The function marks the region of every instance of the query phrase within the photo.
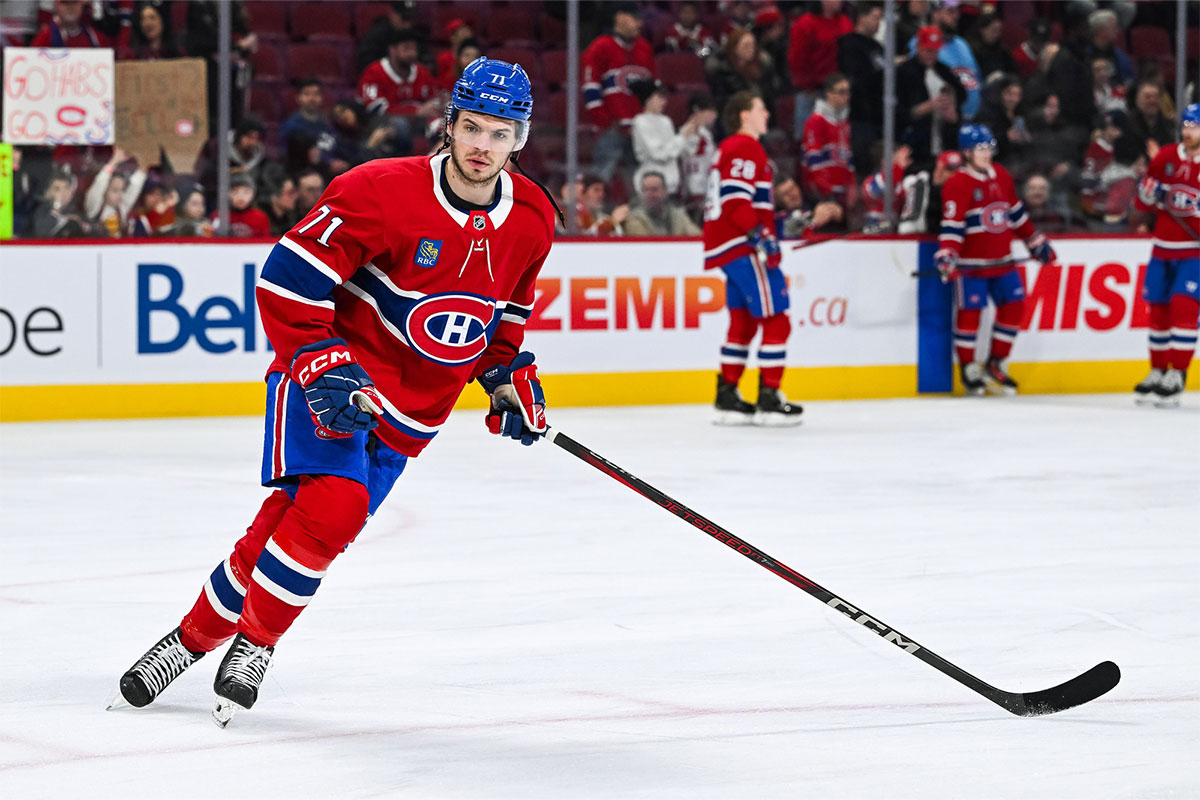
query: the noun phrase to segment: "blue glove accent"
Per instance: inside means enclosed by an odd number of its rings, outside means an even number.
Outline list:
[[[292,363],[293,379],[303,387],[310,411],[318,427],[318,436],[324,431],[347,436],[359,431],[369,431],[378,425],[374,415],[360,410],[350,399],[351,392],[374,385],[366,372],[351,356],[343,339],[329,339],[298,349]]]
[[[492,403],[485,417],[485,423],[491,433],[509,437],[527,446],[545,435],[545,396],[537,376],[534,354],[526,351],[518,354],[509,365],[495,365],[479,376],[478,381],[492,397]],[[533,430],[526,418],[527,414],[533,421],[533,427],[542,430]],[[519,408],[512,400],[520,403],[524,408]]]

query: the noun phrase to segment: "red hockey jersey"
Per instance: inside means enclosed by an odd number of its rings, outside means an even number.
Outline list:
[[[632,124],[632,118],[642,111],[641,103],[629,88],[630,79],[654,78],[655,71],[653,51],[649,42],[641,36],[626,46],[616,35],[604,34],[595,39],[582,54],[584,102],[591,122],[601,128],[607,128],[616,121],[627,127]]]
[[[434,96],[438,89],[437,80],[425,67],[414,63],[405,75],[398,74],[385,56],[366,67],[361,75],[357,91],[357,99],[373,113],[382,112],[392,115],[415,115],[420,105]]]
[[[465,385],[491,366],[509,363],[520,350],[526,321],[532,312],[536,278],[549,251],[553,235],[554,211],[543,194],[528,178],[502,171],[499,198],[490,210],[466,213],[449,204],[439,180],[449,154],[436,156],[373,160],[334,179],[313,210],[279,241],[265,263],[255,294],[265,330],[277,354],[268,372],[288,371],[297,348],[333,337],[343,338],[385,399],[385,413],[376,434],[391,448],[415,457],[437,433]]]
[[[806,121],[803,132],[803,179],[806,191],[819,199],[832,199],[845,204],[853,194],[855,179],[850,138],[850,122],[845,115],[839,120],[831,107],[823,100],[817,100],[814,112]]]
[[[958,264],[974,276],[989,277],[1001,274],[1013,266],[1011,247],[1014,232],[1023,240],[1028,241],[1036,234],[1008,172],[1001,165],[993,164],[986,174],[966,165],[948,178],[942,189],[943,217],[938,248],[952,250],[958,257]]]
[[[754,253],[754,248],[747,243],[747,233],[764,224],[768,232],[774,232],[773,173],[764,148],[756,139],[744,134],[735,134],[722,141],[710,172],[703,230],[706,269],[719,267],[734,260]]]
[[[1154,204],[1153,198],[1141,189],[1136,200],[1138,208],[1144,211],[1156,211],[1152,257],[1164,259],[1200,258],[1200,249],[1195,238],[1200,236],[1200,154],[1189,158],[1182,144],[1163,145],[1147,169],[1147,178],[1158,180],[1167,191],[1166,204],[1171,210]]]

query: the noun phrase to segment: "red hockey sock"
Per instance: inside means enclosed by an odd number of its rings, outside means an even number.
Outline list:
[[[1148,303],[1149,329],[1148,339],[1149,345],[1150,362],[1153,369],[1166,370],[1169,366],[1169,356],[1171,332],[1171,308],[1169,304]]]
[[[750,344],[757,332],[760,320],[753,318],[747,309],[730,309],[730,323],[726,341],[721,349],[721,373],[726,382],[737,383],[744,371],[749,356]]]
[[[763,336],[758,352],[758,358],[762,382],[766,387],[779,389],[785,368],[786,352],[786,343],[791,331],[790,317],[785,313],[780,313],[763,320]]]
[[[277,490],[267,497],[246,533],[236,544],[232,554],[213,571],[192,608],[181,622],[181,641],[186,648],[195,652],[208,652],[218,647],[234,635],[243,607],[243,601],[253,568],[266,542],[293,503],[285,491]]]
[[[369,496],[366,487],[352,480],[335,476],[303,476],[292,506],[283,517],[262,551],[254,568],[237,630],[258,646],[273,646],[311,600],[332,561],[358,533],[367,519]]]
[[[956,354],[960,365],[971,364],[975,359],[975,343],[979,325],[980,315],[980,309],[959,309],[956,313],[953,335]]]
[[[1171,368],[1187,371],[1196,346],[1198,321],[1200,317],[1200,302],[1188,295],[1176,295],[1171,298],[1169,306],[1171,331],[1168,355]]]
[[[1009,356],[1013,344],[1019,332],[1021,322],[1024,312],[1024,300],[1017,300],[998,307],[993,325],[990,354],[992,358],[1003,360]]]

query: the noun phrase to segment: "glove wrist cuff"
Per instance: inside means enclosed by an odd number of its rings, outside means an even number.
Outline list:
[[[340,338],[332,338],[307,345],[298,349],[292,361],[290,373],[292,380],[305,388],[322,374],[333,368],[357,363],[346,342]]]

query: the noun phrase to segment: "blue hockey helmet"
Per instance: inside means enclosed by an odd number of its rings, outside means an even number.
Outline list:
[[[1185,107],[1181,115],[1181,124],[1185,126],[1187,125],[1200,126],[1200,103],[1192,103]]]
[[[987,145],[994,148],[998,145],[993,133],[987,125],[979,124],[968,124],[962,126],[959,131],[958,144],[960,150],[972,150],[978,146]]]
[[[526,72],[520,65],[481,56],[466,67],[452,89],[451,98],[446,110],[445,128],[448,135],[451,129],[456,111],[469,110],[517,122],[517,143],[513,150],[520,150],[527,141],[533,103],[531,83]]]

